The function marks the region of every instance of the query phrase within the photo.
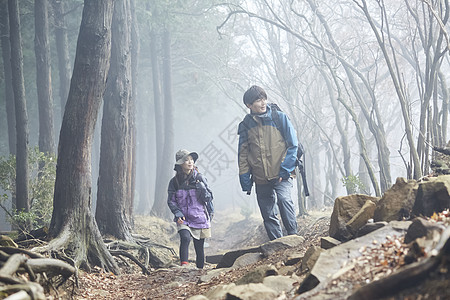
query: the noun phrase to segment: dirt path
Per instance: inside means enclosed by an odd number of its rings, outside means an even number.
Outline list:
[[[112,274],[99,272],[90,273],[80,272],[79,277],[79,289],[74,288],[75,282],[71,283],[64,293],[58,295],[63,299],[185,299],[191,296],[206,293],[211,287],[221,284],[225,284],[233,282],[244,275],[253,265],[226,272],[206,283],[198,283],[200,277],[216,266],[207,263],[205,269],[201,270],[191,267],[180,267],[175,265],[171,268],[153,270],[150,275],[143,275],[137,268],[132,274],[124,274],[116,276]],[[228,250],[259,245],[267,241],[261,220],[256,217],[249,220],[240,219],[239,215],[231,217],[228,213],[227,218],[233,223],[227,224],[220,222],[220,215],[213,224],[215,236],[208,240],[207,255]],[[167,227],[166,222],[150,217],[136,217],[136,232],[145,236],[158,236],[158,242],[171,246],[176,249],[178,245],[178,237],[176,231]],[[310,216],[298,219],[300,231],[308,240],[300,251],[306,251],[311,244],[318,244],[320,236],[326,235],[329,225],[327,212],[315,212]],[[262,264],[276,263],[280,257],[274,256],[257,263]]]

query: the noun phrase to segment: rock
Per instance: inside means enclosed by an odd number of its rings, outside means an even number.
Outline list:
[[[309,299],[307,298],[316,293],[319,288],[318,286],[326,286],[337,274],[342,273],[342,269],[346,268],[346,267],[351,260],[361,255],[360,248],[369,245],[375,240],[379,243],[384,243],[387,236],[394,236],[402,233],[392,227],[390,222],[389,224],[364,236],[349,241],[322,252],[320,254],[310,273],[301,284],[298,291],[302,293],[301,298]]]
[[[346,226],[349,221],[359,212],[366,202],[366,201],[370,200],[375,204],[379,198],[366,195],[358,194],[355,194],[336,198],[334,205],[333,211],[331,216],[330,223],[329,236],[337,239],[341,241],[345,241],[349,240],[353,238],[353,234],[349,232]],[[356,226],[356,222],[355,224],[354,229]]]
[[[423,182],[419,183],[416,199],[412,211],[414,216],[419,216],[421,215],[426,216],[431,216],[435,212],[440,212],[445,209],[450,207],[450,175],[443,175],[436,177],[426,177]]]
[[[279,293],[292,291],[291,290],[295,287],[293,285],[298,281],[290,277],[286,276],[276,275],[278,276],[269,276],[264,278],[263,280],[263,284],[268,287]]]
[[[255,284],[256,283],[251,283],[246,285],[240,285],[230,288],[225,299],[228,300],[235,300],[239,299],[246,300],[271,300],[275,299],[278,294],[277,292],[261,283]]]
[[[263,265],[249,272],[235,282],[237,284],[235,285],[240,285],[252,283],[262,283],[264,278],[268,276],[278,275],[278,272],[275,267],[268,265]]]
[[[321,240],[321,248],[326,250],[338,245],[341,243],[340,241],[332,237],[322,237]]]
[[[237,268],[241,267],[258,262],[260,260],[264,257],[263,256],[261,253],[247,253],[237,258],[234,263],[232,267],[233,268]]]
[[[186,300],[208,300],[210,299],[205,296],[201,295],[196,295],[191,297],[190,297]]]
[[[213,300],[220,300],[225,299],[226,296],[229,291],[230,290],[236,286],[234,283],[230,283],[232,284],[224,285],[219,285],[214,287],[207,292],[204,296],[208,298],[206,299]]]
[[[217,268],[227,268],[232,266],[237,258],[247,253],[258,253],[262,252],[261,247],[250,247],[248,248],[240,249],[227,252],[222,258],[219,263],[218,262]]]
[[[218,264],[221,260],[223,257],[225,253],[221,253],[219,254],[208,255],[205,257],[205,261],[212,264]]]
[[[220,269],[216,269],[208,270],[206,274],[202,275],[199,279],[199,283],[209,282],[212,278],[216,277],[228,270],[230,270],[226,268],[222,268]]]
[[[324,251],[324,250],[319,247],[315,246],[311,246],[306,252],[304,257],[302,261],[301,267],[301,271],[303,272],[309,270],[311,270],[316,262],[321,252]]]
[[[289,266],[294,265],[298,263],[303,259],[304,255],[303,255],[299,253],[293,253],[295,254],[290,254],[286,260],[284,264],[287,266]]]
[[[346,223],[346,227],[353,236],[355,236],[358,230],[367,223],[369,219],[372,219],[376,206],[376,205],[373,201],[369,200],[367,200],[364,204],[362,208]]]
[[[440,226],[435,223],[425,220],[427,219],[421,218],[420,217],[414,219],[409,227],[405,236],[404,242],[407,244],[413,241],[418,238],[430,235],[432,231],[435,231],[442,232],[443,230],[442,226]]]
[[[163,268],[168,267],[172,264],[172,260],[173,256],[171,251],[169,249],[160,247],[151,247],[150,249],[149,247],[150,264],[155,268]]]
[[[300,236],[296,235],[288,235],[268,242],[262,245],[261,246],[261,250],[264,255],[264,256],[268,256],[276,252],[290,248],[299,246],[304,243],[304,238]]]
[[[297,267],[293,265],[289,266],[281,266],[278,270],[279,275],[290,276],[294,275],[297,269]]]
[[[395,220],[400,220],[404,218],[408,218],[414,204],[419,184],[416,180],[408,180],[402,177],[398,177],[395,184],[383,194],[382,198],[378,202],[374,214],[374,222],[385,221],[387,222]]]
[[[356,235],[356,237],[360,237],[376,230],[387,225],[388,223],[384,221],[379,221],[381,222],[368,223],[361,227],[358,231]]]

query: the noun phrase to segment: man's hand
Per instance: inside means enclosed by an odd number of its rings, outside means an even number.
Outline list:
[[[182,224],[184,223],[185,217],[180,217],[177,219],[177,223],[181,225]]]
[[[281,182],[283,179],[281,176],[278,181],[279,182]]]

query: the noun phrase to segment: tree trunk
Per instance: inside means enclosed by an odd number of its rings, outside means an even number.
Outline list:
[[[409,112],[409,109],[407,101],[405,88],[402,79],[396,75],[402,73],[398,71],[399,66],[393,63],[395,61],[395,52],[391,48],[391,54],[394,58],[393,60],[389,55],[388,49],[385,42],[390,40],[390,36],[384,37],[377,29],[370,15],[367,7],[366,0],[362,0],[361,5],[357,4],[366,17],[377,40],[379,46],[382,52],[395,88],[395,91],[398,97],[402,111],[402,114],[405,127],[406,135],[410,150],[410,156],[412,164],[413,174],[414,179],[419,179],[422,175],[418,153],[415,146]]]
[[[352,86],[352,91],[369,125],[370,130],[374,136],[376,141],[378,152],[378,163],[380,170],[381,193],[391,187],[390,162],[390,154],[387,146],[386,145],[386,137],[383,124],[382,119],[379,113],[377,101],[371,87],[366,80],[361,74],[357,74],[367,88],[370,97],[366,97],[361,94],[360,88],[357,84],[353,72],[357,71],[354,69],[350,69],[348,64],[341,61],[351,86]],[[316,4],[312,1],[308,0],[310,6],[320,20],[327,34],[329,40],[334,50],[338,55],[338,57],[343,57],[341,50],[337,43],[336,43],[326,20],[318,9]],[[371,110],[367,109],[365,99],[371,99],[373,104]],[[375,185],[378,185],[378,182],[372,182],[376,191]],[[365,148],[362,144],[361,148]]]
[[[61,110],[61,117],[63,117],[66,103],[69,91],[71,70],[70,66],[69,49],[68,44],[67,27],[65,19],[65,2],[58,0],[52,0],[52,4],[54,12],[54,20],[55,32],[56,48],[58,59],[59,85],[59,90]]]
[[[107,0],[85,1],[77,45],[74,70],[60,134],[53,208],[53,213],[49,233],[53,239],[45,249],[49,251],[62,250],[71,254],[76,266],[89,269],[91,264],[95,264],[115,273],[119,272],[118,266],[104,244],[91,210],[91,154],[94,129],[106,83],[106,78],[108,73],[111,45],[111,25],[114,2]]]
[[[156,169],[155,190],[154,198],[158,199],[162,193],[166,193],[162,177],[158,175],[162,172],[163,167],[162,156],[163,152],[164,140],[163,107],[162,102],[159,66],[157,46],[157,35],[155,30],[153,27],[150,32],[150,52],[152,67],[153,96],[154,108],[155,132]],[[156,204],[154,200],[152,205]]]
[[[48,4],[47,0],[35,0],[35,45],[36,67],[36,79],[38,99],[39,117],[39,150],[44,153],[49,154],[53,154],[55,151],[53,115],[53,105],[51,81],[50,50],[48,39]]]
[[[14,95],[12,87],[11,53],[11,48],[9,36],[9,29],[8,4],[8,0],[0,0],[0,39],[2,54],[4,71],[5,93],[6,111],[8,131],[9,153],[15,155],[16,155],[16,133],[14,101]]]
[[[131,88],[132,90],[130,102],[130,133],[131,139],[129,147],[131,147],[131,172],[131,181],[129,185],[130,200],[131,202],[129,206],[129,217],[130,215],[132,226],[134,223],[134,218],[133,218],[135,202],[136,180],[136,172],[137,168],[136,164],[137,156],[137,141],[136,118],[137,96],[138,70],[138,59],[140,51],[139,34],[137,19],[135,11],[135,0],[130,0],[131,20]]]
[[[161,217],[170,217],[170,212],[167,203],[167,186],[172,172],[174,161],[174,147],[173,116],[171,64],[171,36],[170,31],[166,28],[163,35],[163,51],[164,55],[163,60],[163,76],[164,98],[164,146],[161,158],[161,169],[157,177],[160,177],[161,184],[155,188],[156,193],[152,209],[152,213]]]
[[[16,209],[19,210],[29,211],[29,198],[28,200],[29,188],[28,151],[28,118],[27,114],[25,93],[23,71],[23,59],[21,39],[19,9],[18,0],[8,0],[8,4],[10,31],[11,56],[12,82],[14,94],[16,123],[16,132],[17,142],[16,149],[17,153],[16,160]]]
[[[122,240],[131,240],[131,217],[129,208],[131,201],[130,187],[131,183],[130,173],[131,167],[131,141],[130,116],[132,91],[131,86],[131,45],[130,40],[131,36],[130,25],[131,18],[129,0],[116,1],[114,9],[112,28],[112,34],[111,61],[104,100],[101,135],[100,160],[96,213],[96,220],[101,233],[105,235],[111,235]]]
[[[447,143],[447,132],[449,108],[449,92],[443,72],[439,72],[440,83],[441,87],[442,95],[442,104],[441,111],[442,115],[441,120],[441,135],[442,145],[440,146],[445,146]]]

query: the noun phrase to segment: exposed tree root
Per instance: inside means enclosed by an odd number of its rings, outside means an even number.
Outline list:
[[[158,247],[168,249],[173,255],[177,254],[173,248],[166,246],[150,242],[150,240],[144,237],[134,236],[132,241],[110,240],[104,240],[110,252],[114,256],[124,256],[130,259],[139,266],[142,270],[143,274],[149,274],[150,258],[150,249],[153,247]],[[126,252],[132,250],[138,250],[139,256],[143,261],[142,262],[137,258],[133,255],[128,252]]]
[[[23,253],[18,253],[20,249],[15,248],[9,249],[9,247],[2,247],[2,251],[0,251],[0,260],[2,264],[0,271],[0,298],[13,295],[11,299],[45,299],[44,290],[42,285],[47,286],[52,285],[52,280],[62,280],[63,282],[76,273],[76,269],[67,263],[55,259],[47,258],[31,258]],[[16,274],[27,274],[30,280],[25,280],[26,276],[16,276]],[[42,276],[37,276],[37,274],[42,274]],[[10,255],[7,253],[15,253]]]
[[[137,264],[142,270],[143,274],[150,274],[150,273],[146,266],[143,264],[135,257],[131,254],[125,251],[121,250],[110,250],[110,253],[114,256],[119,256],[121,255],[127,257]]]

